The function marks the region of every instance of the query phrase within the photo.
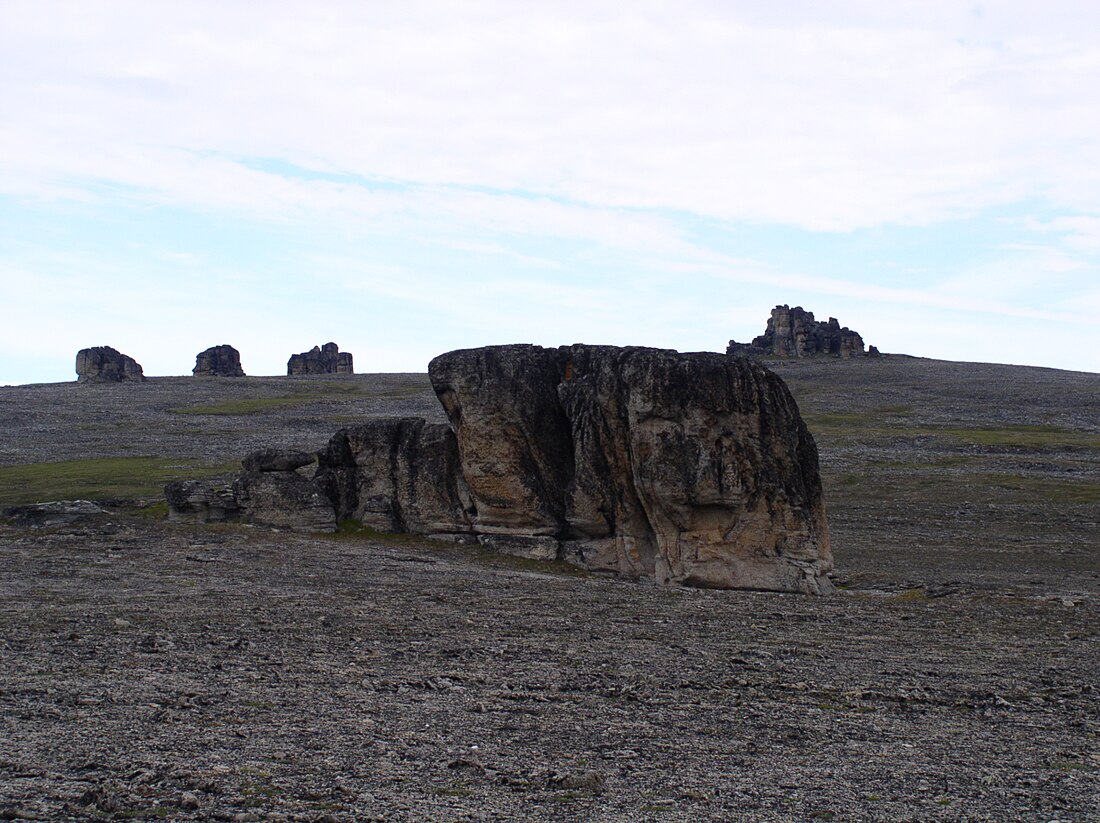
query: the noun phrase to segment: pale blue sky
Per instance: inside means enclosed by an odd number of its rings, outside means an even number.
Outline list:
[[[637,344],[714,351],[761,333],[772,305],[797,304],[856,329],[885,352],[1100,371],[1100,10],[1077,3],[820,3],[650,2],[279,3],[63,2],[3,0],[0,9],[0,271],[7,309],[0,333],[0,383],[71,381],[76,350],[105,343],[131,354],[151,376],[189,374],[198,351],[223,342],[237,346],[248,374],[283,374],[288,355],[331,340],[354,354],[357,371],[424,371],[431,356],[449,349],[503,342]]]

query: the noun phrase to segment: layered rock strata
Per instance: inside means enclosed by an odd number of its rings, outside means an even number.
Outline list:
[[[764,334],[755,338],[751,344],[741,344],[731,339],[727,348],[727,354],[756,355],[773,355],[787,357],[805,357],[819,355],[830,355],[844,357],[864,355],[864,342],[860,334],[846,327],[841,327],[836,317],[825,321],[817,321],[812,313],[800,307],[791,308],[785,304],[772,309]],[[879,354],[873,345],[867,354]]]
[[[240,354],[233,346],[226,344],[210,347],[196,356],[196,364],[193,370],[193,376],[241,377],[245,376],[240,360]]]
[[[825,592],[831,560],[816,447],[783,381],[766,369],[741,358],[646,349],[576,345],[559,349],[507,346],[453,352],[434,359],[429,367],[429,376],[455,430],[463,475],[471,499],[471,525],[480,540],[503,550],[538,557],[557,556],[591,568],[697,586]]]
[[[289,358],[287,366],[287,375],[354,374],[352,353],[339,351],[337,344],[330,342],[322,346],[314,346],[310,351],[293,355]]]
[[[99,346],[80,350],[77,354],[75,368],[79,382],[141,382],[145,380],[142,367],[132,358],[109,346]]]

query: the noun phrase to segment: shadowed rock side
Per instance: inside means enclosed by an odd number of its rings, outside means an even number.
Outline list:
[[[249,454],[241,461],[245,471],[232,481],[216,480],[191,480],[170,482],[164,488],[171,518],[201,522],[242,521],[300,532],[333,531],[336,525],[333,505],[323,484],[296,471],[315,462],[316,456],[307,452],[266,449]]]
[[[338,431],[319,455],[318,481],[333,501],[337,519],[354,518],[366,525],[383,531],[408,532],[430,535],[472,532],[468,511],[470,500],[460,469],[456,437],[448,424],[426,422],[423,418],[407,417],[374,420]]]
[[[79,382],[141,382],[145,380],[142,367],[132,358],[109,346],[99,346],[80,350],[77,354],[75,367]]]
[[[330,342],[321,347],[315,345],[310,351],[293,355],[289,358],[287,366],[287,375],[354,374],[352,353],[346,352],[339,352],[337,344]]]
[[[481,541],[505,551],[539,557],[560,556],[588,567],[689,585],[824,593],[831,587],[824,575],[832,565],[815,447],[782,380],[750,361],[715,354],[577,345],[554,350],[531,346],[506,346],[454,352],[433,359],[428,373],[455,430],[462,469],[471,498],[473,528]]]
[[[873,346],[865,353],[863,339],[858,333],[846,327],[841,327],[835,317],[825,321],[816,321],[813,314],[800,307],[791,308],[786,305],[779,305],[772,310],[764,334],[755,338],[751,344],[743,344],[730,340],[726,353],[748,355],[759,354],[789,357],[803,357],[819,355],[830,355],[844,357],[868,354],[874,355],[879,351]]]
[[[193,370],[193,376],[241,377],[246,375],[241,365],[239,352],[232,345],[225,344],[209,348],[196,356],[196,364]]]

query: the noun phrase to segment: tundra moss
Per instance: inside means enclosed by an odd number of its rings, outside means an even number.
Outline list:
[[[55,500],[90,499],[95,500],[156,498],[162,496],[164,483],[183,478],[214,477],[233,472],[240,467],[237,463],[208,464],[161,457],[113,457],[108,458],[0,466],[0,506],[6,506]]]

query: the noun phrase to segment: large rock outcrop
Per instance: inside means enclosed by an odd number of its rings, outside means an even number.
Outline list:
[[[77,354],[75,367],[79,382],[141,382],[145,380],[142,368],[134,359],[109,346],[98,346],[80,350]]]
[[[787,388],[775,374],[748,359],[711,353],[682,354],[666,350],[578,345],[549,349],[528,344],[454,351],[434,359],[429,366],[430,381],[450,420],[449,426],[414,418],[377,419],[338,431],[319,455],[319,468],[311,480],[300,472],[313,458],[307,453],[261,452],[244,459],[245,473],[230,486],[173,484],[166,491],[173,515],[207,519],[233,518],[303,530],[331,530],[339,519],[354,518],[376,529],[480,542],[493,549],[532,558],[566,560],[588,568],[694,586],[825,593],[832,588],[826,575],[832,565],[816,447]]]
[[[193,370],[193,376],[240,377],[245,376],[240,360],[240,354],[233,346],[226,344],[210,347],[196,356],[196,364]]]
[[[310,351],[294,355],[289,358],[287,366],[287,376],[302,375],[341,374],[354,374],[352,353],[340,352],[336,343],[330,342],[320,347],[314,346]]]
[[[452,352],[436,358],[429,366],[429,376],[455,430],[463,475],[470,495],[473,531],[491,546],[532,556],[560,556],[589,567],[690,585],[814,592],[827,591],[831,560],[816,447],[786,387],[777,376],[748,360],[713,354],[578,345],[554,350],[531,346],[507,346]]]
[[[848,357],[865,354],[863,338],[858,333],[846,327],[841,327],[836,318],[831,318],[827,321],[816,321],[813,314],[800,307],[791,308],[786,305],[779,305],[772,310],[764,334],[755,338],[751,344],[743,344],[730,340],[726,354],[752,355],[756,354],[773,355],[785,357],[803,357],[821,355]],[[867,354],[878,354],[873,345]]]

